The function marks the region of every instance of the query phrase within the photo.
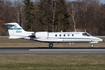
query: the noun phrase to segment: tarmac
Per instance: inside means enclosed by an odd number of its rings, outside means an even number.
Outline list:
[[[85,54],[83,55],[88,54],[90,55],[91,54],[100,54],[104,55],[105,53],[105,47],[92,47],[94,48],[90,47],[55,47],[51,48],[47,47],[0,47],[0,54],[63,54],[67,55],[72,54]]]

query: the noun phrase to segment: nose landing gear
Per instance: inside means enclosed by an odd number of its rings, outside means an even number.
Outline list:
[[[94,46],[92,43],[91,45],[92,49]]]

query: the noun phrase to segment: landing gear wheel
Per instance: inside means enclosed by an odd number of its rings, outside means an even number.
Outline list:
[[[53,43],[49,43],[49,48],[52,48],[53,47]]]
[[[92,43],[91,45],[92,49],[94,46]]]

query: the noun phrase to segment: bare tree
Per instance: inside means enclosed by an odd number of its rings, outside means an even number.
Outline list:
[[[24,18],[24,7],[22,2],[20,1],[15,1],[14,4],[13,10],[11,14],[13,14],[14,18],[15,17],[13,20],[15,22],[20,23],[18,24],[22,25]]]
[[[55,30],[55,26],[54,28],[55,23],[54,25],[55,21],[55,17],[56,7],[56,0],[52,0],[52,9],[53,13],[52,26],[52,32],[56,31]]]
[[[81,9],[83,13],[83,17],[85,22],[84,23],[84,28],[85,30],[84,31],[86,32],[88,27],[87,18],[86,17],[86,13],[88,9],[89,6],[88,3],[85,3],[83,2],[80,8]]]
[[[75,19],[76,13],[78,10],[78,4],[77,6],[76,2],[71,2],[68,7],[68,11],[70,16],[71,16],[73,23],[73,24],[70,23],[71,26],[73,26],[74,30],[77,31],[76,27],[76,23]]]

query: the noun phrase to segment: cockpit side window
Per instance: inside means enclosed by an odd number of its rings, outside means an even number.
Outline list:
[[[83,33],[82,35],[85,36],[91,36],[87,33]]]

